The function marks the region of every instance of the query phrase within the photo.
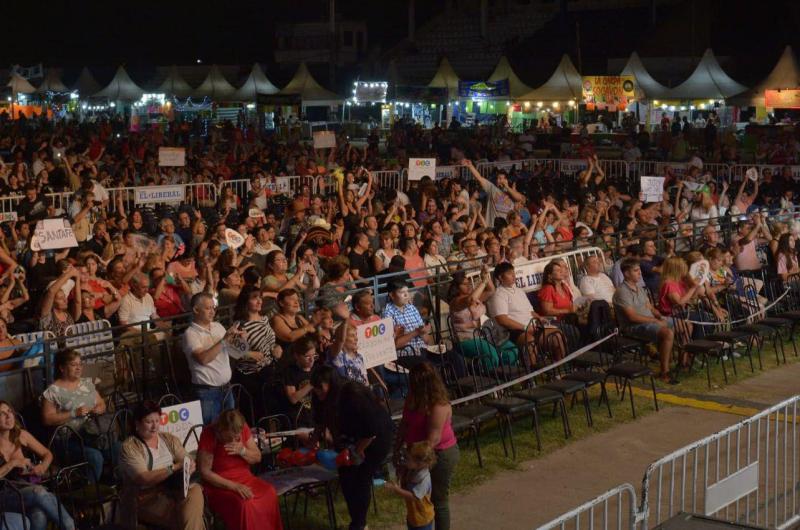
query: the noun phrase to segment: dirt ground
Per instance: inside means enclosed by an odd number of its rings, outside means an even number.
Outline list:
[[[624,482],[634,485],[638,494],[645,469],[649,463],[687,444],[740,421],[742,417],[738,415],[674,405],[661,411],[571,444],[543,458],[523,463],[520,471],[504,473],[468,492],[454,495],[451,499],[452,525],[453,530],[492,529],[513,530],[532,529]],[[736,403],[755,408],[763,408],[800,393],[800,365],[791,365],[776,369],[701,397],[721,403]]]

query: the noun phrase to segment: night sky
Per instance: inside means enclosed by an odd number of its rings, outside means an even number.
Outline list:
[[[257,61],[271,65],[275,27],[288,21],[324,20],[327,12],[326,0],[194,1],[82,1],[54,0],[38,3],[16,0],[5,0],[2,12],[3,28],[0,32],[0,69],[15,63],[26,65],[40,63],[76,70],[85,65],[110,72],[121,63],[133,71],[171,64],[193,64],[199,57],[204,63],[247,64]],[[528,82],[538,80],[537,69],[547,76],[563,51],[576,58],[578,26],[580,28],[581,56],[585,73],[603,73],[608,56],[626,56],[636,48],[643,57],[677,55],[700,56],[704,48],[712,45],[716,54],[734,56],[731,75],[748,84],[768,73],[785,44],[793,44],[800,53],[800,1],[689,0],[659,9],[659,24],[650,28],[647,8],[617,12],[570,14],[566,20],[557,20],[522,49],[511,50],[530,72],[521,74]],[[406,2],[402,0],[336,0],[337,12],[348,18],[367,21],[371,48],[377,44],[381,53],[406,36]],[[418,28],[443,6],[444,0],[417,0]],[[525,61],[526,56],[536,57],[537,61]]]

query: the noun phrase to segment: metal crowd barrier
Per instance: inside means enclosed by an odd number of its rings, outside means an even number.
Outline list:
[[[624,503],[624,495],[634,496],[635,492],[629,484],[619,486],[541,526],[539,530],[582,528],[580,521],[589,522],[587,528],[594,529],[596,511],[599,507],[604,515],[601,528],[616,528],[620,530],[647,530],[658,526],[681,512],[707,516],[729,523],[779,529],[794,528],[800,521],[800,489],[798,468],[800,464],[798,422],[798,404],[800,396],[794,396],[734,425],[686,446],[663,457],[649,465],[644,475],[640,505],[636,509]],[[609,500],[617,500],[616,520],[609,524]]]
[[[614,529],[621,530],[634,529],[636,514],[636,493],[633,486],[627,483],[616,487],[549,522],[541,526],[536,530],[579,530],[584,529],[593,530],[597,528],[605,530]]]

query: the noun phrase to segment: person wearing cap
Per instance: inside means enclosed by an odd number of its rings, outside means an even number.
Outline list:
[[[389,283],[389,300],[382,312],[382,318],[392,318],[395,326],[395,344],[398,350],[398,357],[405,356],[420,356],[426,344],[432,344],[431,329],[430,324],[426,324],[416,306],[411,303],[411,296],[407,282],[395,280]]]

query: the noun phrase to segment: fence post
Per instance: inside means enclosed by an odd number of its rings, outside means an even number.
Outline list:
[[[53,383],[53,371],[52,360],[51,343],[49,340],[45,340],[44,345],[44,363],[45,377],[46,387]]]

